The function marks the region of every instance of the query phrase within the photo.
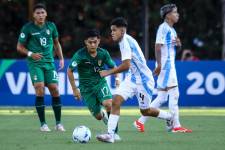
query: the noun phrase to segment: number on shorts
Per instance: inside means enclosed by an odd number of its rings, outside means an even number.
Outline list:
[[[53,71],[53,79],[58,79],[58,76],[56,71],[54,69]]]
[[[144,96],[141,92],[139,95],[139,96],[142,100],[143,101],[144,100]]]

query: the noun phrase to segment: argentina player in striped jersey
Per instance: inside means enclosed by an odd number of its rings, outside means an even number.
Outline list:
[[[115,129],[120,117],[120,108],[121,104],[129,98],[136,96],[138,100],[140,110],[143,116],[150,116],[155,117],[166,120],[170,124],[172,125],[173,119],[171,114],[167,112],[155,108],[151,108],[150,105],[152,96],[152,92],[154,87],[154,81],[151,70],[147,66],[146,61],[142,52],[136,40],[126,33],[127,27],[127,22],[123,17],[119,17],[112,20],[111,25],[111,33],[113,41],[118,42],[120,48],[122,63],[118,67],[108,70],[101,71],[100,74],[103,77],[113,74],[128,71],[128,73],[123,81],[115,92],[115,95],[113,99],[111,113],[108,122],[108,130],[106,134],[101,134],[96,137],[99,141],[111,143],[114,143],[114,139]]]
[[[167,4],[160,8],[160,14],[162,19],[165,21],[159,26],[156,37],[155,50],[156,62],[156,68],[154,72],[158,77],[157,82],[158,95],[155,100],[151,103],[151,107],[158,108],[169,99],[169,110],[172,112],[174,120],[172,129],[167,128],[168,131],[189,133],[193,130],[181,126],[179,119],[179,114],[178,103],[179,93],[177,77],[175,65],[176,47],[181,47],[181,42],[177,35],[173,25],[179,21],[179,15],[177,11],[177,6],[174,4]],[[143,116],[134,122],[134,126],[139,130],[137,131],[144,132],[144,124],[149,117]]]

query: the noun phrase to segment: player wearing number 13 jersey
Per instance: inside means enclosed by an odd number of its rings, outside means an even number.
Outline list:
[[[62,69],[64,66],[64,61],[61,46],[58,40],[58,33],[55,24],[51,22],[46,21],[47,14],[46,7],[42,4],[36,4],[33,9],[33,15],[34,21],[28,23],[23,26],[20,33],[17,45],[18,52],[27,56],[28,66],[32,82],[35,89],[36,97],[35,105],[40,120],[41,126],[40,131],[50,131],[46,123],[45,118],[44,91],[44,87],[47,86],[51,94],[52,98],[52,105],[54,112],[56,121],[56,125],[55,129],[59,131],[65,131],[65,130],[61,123],[61,102],[59,93],[58,88],[58,76],[55,68],[53,54],[53,46],[56,54],[60,60],[59,69]]]

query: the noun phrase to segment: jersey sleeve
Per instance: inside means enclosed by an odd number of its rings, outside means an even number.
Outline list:
[[[53,28],[52,35],[53,39],[57,38],[58,36],[58,31],[56,25],[53,23],[52,22]]]
[[[27,42],[29,34],[28,27],[24,26],[23,26],[20,32],[20,34],[18,40],[19,43],[24,44]]]
[[[120,49],[121,53],[121,60],[123,61],[129,59],[133,58],[132,57],[132,53],[131,48],[126,38],[124,37],[123,39],[119,44]]]
[[[80,57],[79,57],[78,53],[75,53],[73,56],[69,65],[69,68],[72,70],[74,70],[81,61]]]
[[[154,43],[159,44],[165,44],[166,34],[166,29],[162,26],[160,26],[157,31],[156,38],[156,42]]]
[[[106,51],[105,56],[106,56],[105,63],[106,63],[108,67],[113,68],[116,66],[114,61],[112,59],[109,53],[107,52],[109,51]]]

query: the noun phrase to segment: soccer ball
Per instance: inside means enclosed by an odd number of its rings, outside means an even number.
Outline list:
[[[88,143],[86,142],[90,141],[91,137],[91,132],[89,128],[85,126],[77,126],[74,130],[72,136],[73,141],[75,142],[84,143]]]

